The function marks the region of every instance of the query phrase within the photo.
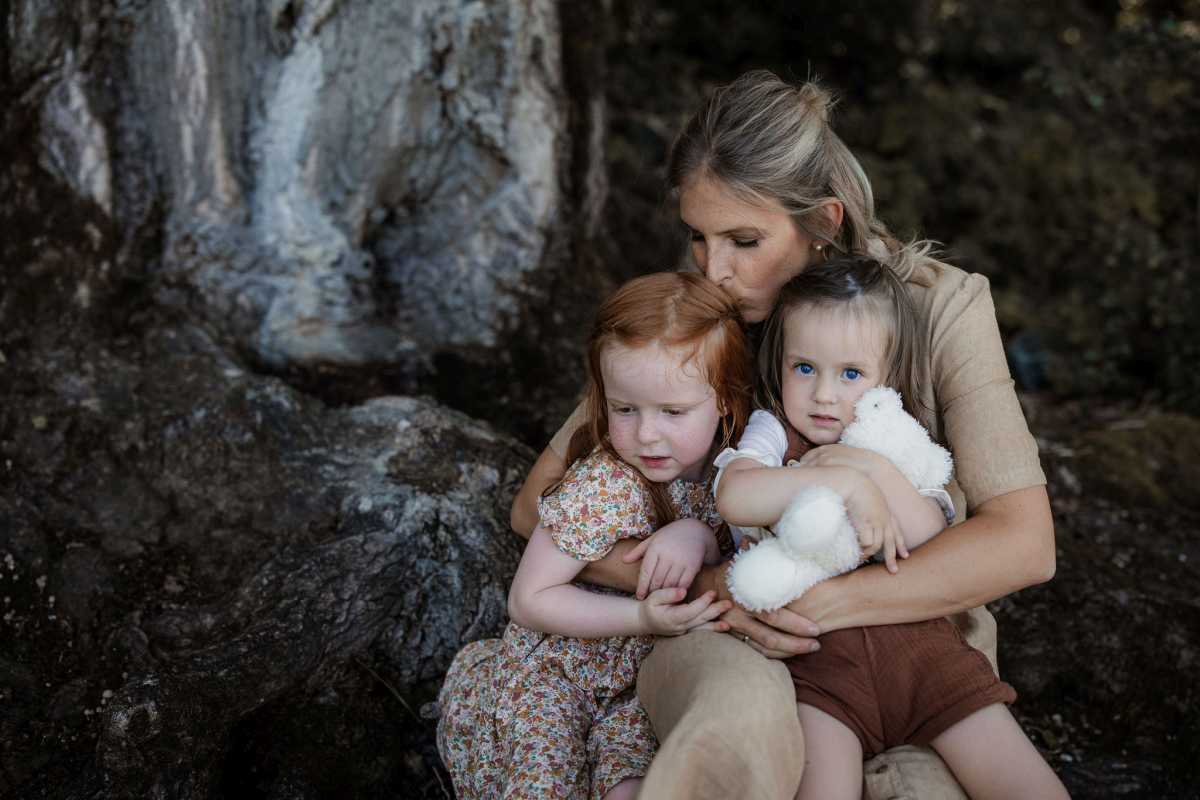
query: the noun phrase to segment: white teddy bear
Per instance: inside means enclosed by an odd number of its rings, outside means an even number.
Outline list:
[[[774,610],[794,600],[818,582],[853,569],[863,560],[857,534],[850,523],[842,497],[828,487],[814,486],[797,493],[774,527],[775,535],[738,554],[727,575],[728,584],[735,601],[751,611]],[[900,394],[888,387],[876,387],[864,393],[855,406],[855,419],[840,436],[840,443],[876,452],[891,461],[918,490],[942,488],[950,478],[952,463],[949,452],[931,439],[927,431],[903,409]]]

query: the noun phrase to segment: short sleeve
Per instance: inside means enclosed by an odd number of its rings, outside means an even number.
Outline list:
[[[954,503],[948,491],[943,488],[938,488],[934,489],[929,489],[917,490],[920,495],[934,500],[937,504],[942,512],[948,526],[953,525],[956,518],[956,512]]]
[[[539,513],[542,526],[549,530],[557,546],[566,554],[583,561],[594,561],[603,558],[621,538],[646,537],[654,531],[650,523],[650,499],[638,478],[632,475],[630,469],[600,449],[570,467],[556,492],[539,500]]]
[[[938,264],[935,281],[926,289],[914,286],[913,293],[925,316],[930,335],[932,387],[939,428],[955,458],[955,477],[970,511],[992,498],[1014,491],[1045,483],[1035,440],[1029,432],[1007,365],[987,278]]]
[[[678,479],[668,485],[668,494],[677,517],[695,519],[700,521],[715,529],[722,525],[723,521],[716,509],[715,498],[709,486],[702,482],[694,482]]]
[[[586,403],[580,402],[552,438],[548,446],[557,455],[565,461],[571,439],[575,432],[584,424],[586,417],[585,409]]]
[[[750,416],[749,420],[736,448],[726,448],[715,458],[714,463],[718,470],[713,485],[714,496],[724,469],[732,461],[743,458],[749,458],[767,467],[775,467],[782,466],[782,460],[787,450],[788,442],[785,428],[773,414],[763,410],[755,410]]]

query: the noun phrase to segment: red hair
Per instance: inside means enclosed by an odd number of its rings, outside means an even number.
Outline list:
[[[599,444],[613,457],[620,460],[608,437],[608,417],[601,363],[602,354],[613,344],[636,349],[656,342],[668,348],[683,348],[687,354],[684,363],[693,363],[715,392],[721,419],[715,443],[716,450],[733,444],[740,435],[749,415],[753,383],[753,359],[736,301],[704,277],[692,273],[664,272],[638,277],[621,286],[599,309],[589,340],[587,362],[589,380],[586,399],[587,420],[573,436],[566,456],[568,465],[590,453]],[[638,472],[650,490],[658,526],[675,518],[664,485],[648,481]]]

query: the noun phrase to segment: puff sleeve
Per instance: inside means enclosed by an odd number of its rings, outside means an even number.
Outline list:
[[[549,530],[556,545],[565,553],[580,560],[593,561],[603,558],[621,538],[645,538],[655,529],[651,526],[650,499],[639,478],[632,474],[631,469],[602,451],[598,450],[570,467],[556,493],[539,499],[539,510],[542,526]]]

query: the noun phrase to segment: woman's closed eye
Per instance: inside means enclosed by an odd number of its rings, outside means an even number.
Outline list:
[[[757,247],[760,242],[760,238],[732,236],[730,238],[735,247],[744,249]],[[691,242],[697,244],[706,244],[706,237],[701,233],[692,229],[688,229],[688,237]]]
[[[630,406],[610,406],[610,411],[615,414],[621,415],[625,415],[633,413],[634,409]]]

